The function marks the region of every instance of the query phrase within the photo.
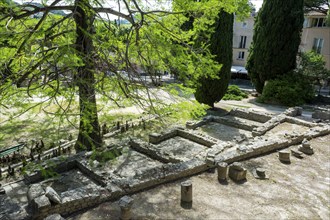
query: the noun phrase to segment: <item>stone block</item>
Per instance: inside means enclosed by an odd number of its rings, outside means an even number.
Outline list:
[[[41,196],[45,194],[45,192],[41,184],[31,184],[29,188],[27,194],[27,198],[29,203],[34,199]]]
[[[317,110],[312,114],[312,118],[324,120],[330,120],[330,111],[323,111]]]
[[[196,123],[195,123],[192,121],[187,121],[186,124],[186,128],[189,129],[195,129],[196,127]]]
[[[64,218],[59,214],[54,214],[50,215],[43,219],[46,220],[62,220],[66,219]]]
[[[280,151],[279,152],[279,160],[284,163],[288,163],[292,162],[290,160],[290,152],[286,150],[282,150]]]
[[[210,167],[213,167],[215,164],[215,154],[212,152],[208,152],[205,160],[206,164]]]
[[[310,155],[314,154],[314,149],[312,147],[308,146],[302,146],[304,145],[300,146],[299,145],[298,150],[308,155]]]
[[[158,133],[153,133],[149,134],[149,142],[153,144],[156,144],[160,142],[162,135]]]
[[[293,117],[299,116],[303,115],[302,114],[303,109],[300,107],[294,107],[287,109],[284,113],[285,115]]]
[[[47,188],[46,186],[46,191],[45,196],[49,198],[49,200],[57,204],[60,204],[62,202],[61,199],[61,198],[57,193],[52,187],[48,186]]]
[[[35,209],[39,211],[44,210],[50,207],[51,205],[50,200],[44,195],[41,196],[36,198],[33,201]]]
[[[246,180],[247,169],[246,171],[246,169],[242,167],[241,163],[236,162],[232,164],[229,167],[229,176],[232,180],[237,181],[241,181]]]
[[[291,149],[291,154],[296,157],[301,159],[302,157],[303,159],[303,155],[302,152],[301,152],[296,149]]]
[[[255,178],[258,179],[269,179],[269,174],[266,169],[262,168],[257,168],[255,169],[254,169],[252,173]]]

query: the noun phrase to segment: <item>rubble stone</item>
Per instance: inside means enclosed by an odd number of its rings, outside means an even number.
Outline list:
[[[35,207],[34,205],[35,209],[40,211],[41,209],[45,209],[51,206],[50,200],[44,195],[43,195],[39,197],[38,197],[33,200],[35,205]]]
[[[50,215],[43,219],[46,220],[66,220],[59,214],[53,214],[51,215]]]
[[[61,203],[61,198],[53,188],[49,186],[48,187],[47,185],[46,190],[45,196],[49,198],[49,200],[57,204]]]
[[[27,193],[28,202],[30,203],[32,200],[45,194],[45,192],[41,184],[37,183],[38,184],[34,184],[30,185],[30,186]]]

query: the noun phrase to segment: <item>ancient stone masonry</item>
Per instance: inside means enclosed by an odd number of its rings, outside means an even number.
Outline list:
[[[303,120],[301,109],[294,108],[278,115],[258,112],[247,109],[235,109],[223,117],[210,116],[200,121],[194,122],[187,122],[186,128],[176,127],[164,132],[149,134],[149,143],[133,137],[128,142],[122,142],[119,154],[114,154],[115,159],[104,162],[95,160],[92,152],[82,152],[76,155],[56,157],[45,162],[41,154],[42,160],[40,164],[44,170],[50,169],[58,173],[57,177],[47,179],[42,174],[42,170],[27,173],[22,181],[5,185],[0,190],[0,199],[11,201],[11,207],[23,207],[15,211],[4,203],[0,203],[0,208],[12,219],[42,219],[53,214],[59,214],[64,216],[82,209],[87,208],[106,201],[121,199],[122,219],[128,219],[132,215],[129,208],[132,203],[127,195],[167,182],[184,178],[217,167],[219,181],[226,181],[228,176],[235,181],[245,181],[247,170],[238,162],[253,157],[284,149],[289,155],[296,156],[315,153],[316,149],[310,145],[309,140],[316,137],[330,134],[330,125],[325,123],[315,123]],[[211,123],[228,128],[235,128],[238,136],[232,136],[229,142],[209,135],[200,129]],[[269,179],[268,171],[261,167],[255,167],[253,173],[256,179]],[[298,129],[283,132],[280,126],[285,123]],[[291,145],[300,145],[298,149],[286,150]],[[61,145],[61,152],[65,149],[67,145]],[[241,132],[247,132],[243,139]],[[191,195],[187,193],[183,198],[187,198]],[[114,148],[105,148],[110,152]],[[16,192],[26,192],[21,195]]]
[[[318,109],[317,107],[312,115],[312,118],[326,121],[327,119],[329,122],[330,118],[330,109],[328,105],[327,107],[323,108],[318,107]]]
[[[235,162],[229,166],[229,177],[236,182],[247,180],[246,179],[247,170],[243,167],[242,167],[241,163],[237,162]]]

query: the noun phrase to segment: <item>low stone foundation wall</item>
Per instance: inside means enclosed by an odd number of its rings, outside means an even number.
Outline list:
[[[158,144],[164,141],[172,138],[178,136],[192,141],[205,146],[210,147],[215,144],[218,143],[219,140],[216,139],[211,137],[194,133],[188,130],[186,130],[182,128],[176,128],[162,134],[157,133],[153,133],[149,135],[149,143],[154,144]]]
[[[67,215],[85,208],[91,207],[101,203],[101,199],[100,194],[96,192],[90,193],[86,190],[82,189],[74,190],[67,191],[61,194],[62,202],[59,204],[55,204],[48,199],[45,195],[43,195],[35,199],[36,207],[35,211],[32,217],[34,219],[43,219],[49,215],[59,213],[62,215]]]
[[[87,176],[96,183],[101,186],[106,186],[106,183],[103,177],[98,175],[90,169],[86,163],[88,162],[86,160],[84,166],[81,162],[77,161],[76,162],[76,166],[81,172]]]
[[[174,137],[178,135],[177,129],[172,129],[174,130],[171,130],[165,133],[161,134],[157,133],[153,133],[149,134],[149,142],[153,144],[157,144],[164,141]]]
[[[204,117],[203,120],[197,122],[191,121],[186,122],[186,128],[189,129],[195,129],[213,121],[213,116],[206,116],[208,117]]]
[[[141,141],[143,140],[137,139],[131,139],[129,143],[132,149],[136,150],[136,151],[148,156],[153,159],[159,161],[163,163],[176,163],[181,161],[177,159],[176,158],[169,155],[165,155],[160,152],[151,144]]]
[[[234,116],[247,119],[250,120],[256,121],[262,123],[264,123],[271,119],[274,115],[268,113],[264,113],[255,111],[252,111],[248,109],[246,109],[234,108],[236,109],[232,109],[229,114],[232,116]]]
[[[74,156],[76,157],[67,158],[66,162],[58,158],[54,158],[50,159],[46,164],[44,161],[44,163],[40,165],[43,166],[45,170],[48,170],[53,171],[57,173],[61,173],[77,168],[77,158],[80,156],[78,155]],[[24,175],[24,182],[27,184],[32,184],[43,180],[46,178],[42,175],[42,171],[40,170],[39,170],[32,173],[28,173]]]
[[[209,116],[204,118],[203,120],[195,122],[189,121],[186,124],[186,128],[191,129],[195,129],[211,122],[214,122],[222,124],[244,130],[251,131],[256,128],[272,119],[274,115],[268,113],[258,112],[252,110],[246,109],[232,109],[227,115],[222,117],[214,116]],[[228,116],[231,116],[231,118],[229,117]]]
[[[236,151],[232,151],[225,154],[218,155],[215,159],[215,163],[220,162],[224,162],[231,163],[237,161],[245,160],[249,158],[276,151],[293,145],[297,145],[301,143],[305,138],[309,139],[330,134],[330,125],[323,125],[316,127],[311,128],[303,134],[292,134],[283,139],[284,138],[280,138],[269,140],[265,139],[265,140],[261,139],[260,141],[255,141],[255,143],[251,145],[246,146],[237,146]]]
[[[254,129],[253,128],[252,134],[255,138],[255,136],[260,136],[264,134],[274,128],[278,125],[282,123],[286,122],[290,123],[307,127],[311,128],[312,127],[317,126],[317,124],[315,123],[309,122],[296,118],[289,116],[284,115],[286,114],[281,114],[277,116],[276,116],[270,120],[265,123],[261,126]]]
[[[178,136],[182,137],[183,138],[187,139],[205,146],[210,147],[218,143],[220,141],[216,139],[209,136],[204,136],[197,134],[194,133],[188,130],[178,129],[177,132]]]
[[[252,123],[246,120],[238,118],[238,117],[229,118],[221,117],[213,117],[213,122],[219,123],[222,124],[236,128],[245,130],[250,131],[254,130],[253,129],[258,127],[259,126],[254,123]]]

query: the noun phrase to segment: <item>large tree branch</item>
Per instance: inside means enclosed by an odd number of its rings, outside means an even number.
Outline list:
[[[15,14],[11,16],[15,19],[22,19],[22,18],[30,16],[40,12],[45,12],[54,11],[63,10],[74,11],[75,7],[76,6],[47,6],[43,7],[38,7],[31,11],[26,12],[22,14]],[[26,8],[26,5],[25,6]]]
[[[125,14],[117,11],[110,8],[104,8],[100,7],[102,8],[93,8],[94,11],[98,13],[107,13],[118,16],[125,19],[131,23],[135,23],[134,22],[133,18],[128,15]]]

